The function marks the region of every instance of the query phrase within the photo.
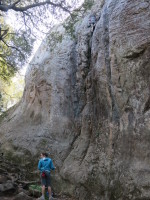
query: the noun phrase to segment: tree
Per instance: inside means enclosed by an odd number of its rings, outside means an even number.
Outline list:
[[[24,77],[17,73],[18,74],[14,77],[16,78],[12,78],[8,81],[10,82],[6,82],[1,80],[0,83],[0,114],[4,112],[10,107],[17,103],[21,98],[23,93],[24,85]]]
[[[11,79],[20,68],[21,66],[25,65],[28,61],[28,59],[31,54],[33,46],[34,41],[37,40],[37,33],[45,34],[53,25],[55,20],[59,19],[64,19],[64,13],[70,14],[77,4],[79,0],[0,0],[0,87],[0,112],[6,110],[9,99],[17,99],[21,97],[18,95],[22,93],[17,93],[17,97],[11,94],[10,89],[12,92],[13,88],[10,86],[8,90],[8,84],[12,84]],[[16,15],[16,28],[14,29],[6,23],[6,16],[12,16]]]
[[[32,48],[33,38],[31,37],[27,37],[28,35],[29,34],[24,31],[23,30],[17,33],[13,31],[13,29],[7,25],[6,25],[5,21],[1,16],[0,22],[2,25],[0,36],[0,79],[4,80],[2,81],[7,81],[13,76],[20,66],[24,64],[28,57],[31,52]]]
[[[60,8],[60,9],[65,11],[66,12],[70,12],[69,9],[70,8],[69,1],[64,1],[66,0],[61,1],[57,0],[54,1],[50,0],[42,0],[44,1],[38,0],[25,0],[27,1],[21,0],[0,0],[0,10],[4,12],[6,12],[11,9],[18,12],[19,10],[19,12],[23,12],[33,8],[43,6],[47,6],[47,5],[52,7],[53,10],[55,6],[55,8]],[[76,1],[72,1],[71,3],[78,2]]]
[[[37,37],[37,32],[39,31],[44,34],[52,27],[54,20],[54,16],[57,20],[63,18],[65,12],[70,14],[76,4],[77,6],[78,0],[0,0],[0,57],[0,77],[5,80],[15,73],[16,71],[28,61],[28,58],[32,51],[33,43]],[[6,25],[5,16],[11,13],[16,15],[17,17],[16,27],[19,28],[14,30]]]

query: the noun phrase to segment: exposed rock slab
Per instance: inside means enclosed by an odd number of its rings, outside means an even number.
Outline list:
[[[76,30],[70,35],[63,25],[56,27],[43,42],[30,65],[26,77],[26,84],[24,94],[22,99],[18,106],[11,110],[7,118],[2,122],[0,134],[1,140],[1,147],[6,152],[12,152],[11,157],[19,159],[22,164],[26,164],[29,160],[29,166],[37,163],[38,155],[39,151],[48,151],[53,159],[57,168],[56,175],[52,174],[53,186],[57,191],[66,193],[81,199],[113,200],[136,199],[141,200],[150,198],[149,186],[150,174],[149,166],[150,160],[150,153],[149,149],[150,141],[150,50],[150,4],[149,0],[108,0],[104,1],[95,1],[95,5],[87,13],[84,17],[80,18],[74,26]],[[89,14],[96,11],[97,21],[96,27],[92,35],[88,26],[88,20]],[[28,159],[34,157],[34,161]]]

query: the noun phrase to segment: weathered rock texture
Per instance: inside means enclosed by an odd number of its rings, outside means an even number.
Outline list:
[[[146,200],[150,199],[150,87],[150,0],[107,0],[105,1],[96,1],[94,6],[84,16],[79,18],[74,26],[76,31],[72,32],[72,24],[68,27],[59,26],[54,29],[44,41],[32,61],[26,75],[26,84],[23,97],[20,103],[13,109],[1,124],[0,139],[1,137],[1,148],[11,156],[15,155],[18,158],[22,156],[22,162],[25,162],[28,156],[33,157],[36,163],[36,156],[41,151],[48,151],[53,159],[57,169],[54,178],[53,183],[55,190],[69,194],[81,200],[93,199],[102,200]],[[89,14],[95,11],[98,19],[93,35],[88,27],[88,20]]]

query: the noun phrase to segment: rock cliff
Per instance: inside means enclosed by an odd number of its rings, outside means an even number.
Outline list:
[[[22,163],[37,164],[38,155],[41,151],[45,151],[49,152],[57,169],[53,179],[53,185],[56,191],[68,194],[82,200],[92,199],[99,200],[146,200],[150,199],[150,83],[150,0],[107,0],[103,1],[97,0],[92,7],[85,12],[81,11],[75,19],[74,23],[69,19],[63,24],[53,29],[45,39],[41,45],[30,65],[26,75],[26,83],[23,97],[19,104],[10,110],[7,116],[1,121],[0,130],[0,135],[1,151],[5,152],[11,159],[15,159]],[[88,26],[88,21],[89,15],[94,12],[98,20],[93,34]]]

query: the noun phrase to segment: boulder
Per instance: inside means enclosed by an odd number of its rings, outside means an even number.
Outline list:
[[[23,192],[22,192],[18,194],[12,199],[15,200],[33,200],[33,198],[27,195]]]
[[[13,182],[9,181],[8,181],[5,183],[0,184],[0,193],[2,194],[6,194],[11,193],[9,194],[14,193],[16,192],[16,186]]]

